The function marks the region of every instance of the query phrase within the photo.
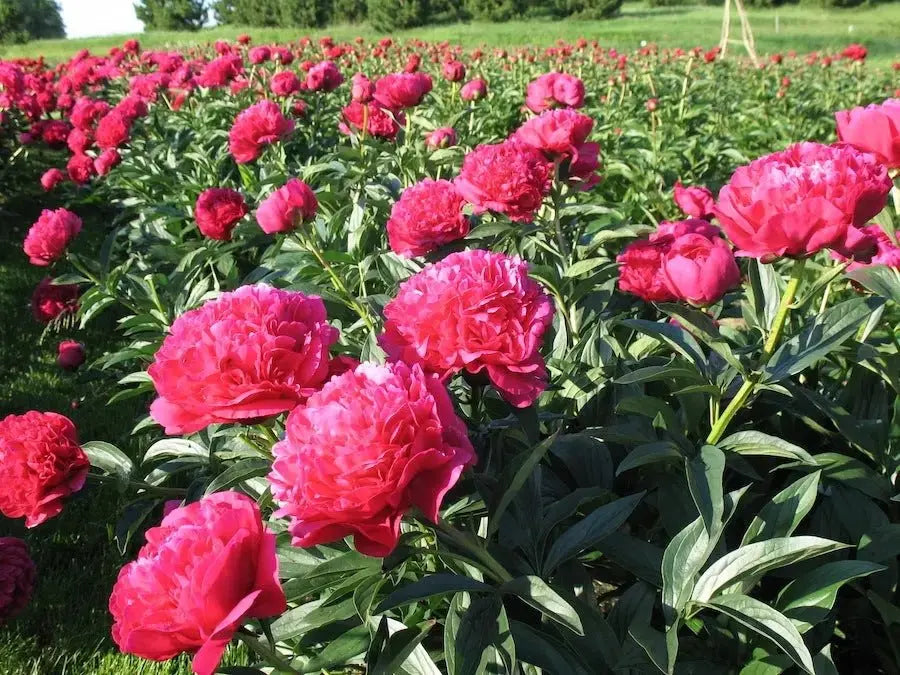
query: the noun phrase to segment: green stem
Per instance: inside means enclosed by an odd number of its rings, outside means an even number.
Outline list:
[[[481,543],[481,539],[470,534],[462,532],[440,518],[435,524],[436,528],[461,549],[472,555],[499,583],[505,583],[513,579],[512,575],[487,551],[485,546]]]
[[[735,396],[722,414],[715,422],[706,440],[707,444],[716,444],[724,434],[728,426],[737,413],[750,399],[761,376],[762,368],[766,365],[778,346],[786,320],[801,282],[806,260],[801,258],[795,261],[791,273],[791,277],[783,295],[770,332],[765,342],[756,372],[747,377]]]
[[[372,335],[376,335],[376,330],[368,310],[357,301],[355,297],[349,291],[341,278],[327,261],[311,237],[304,235],[301,230],[298,235],[301,242],[313,255],[329,276],[335,289],[342,295],[348,304],[360,317],[365,324]]]
[[[236,632],[236,637],[247,646],[256,654],[278,669],[278,672],[287,673],[294,675],[301,675],[301,671],[295,669],[274,650],[260,641],[255,636],[242,629]]]
[[[141,481],[129,480],[126,485],[132,489],[145,491],[145,492],[159,496],[183,497],[187,494],[187,489],[177,488],[170,488],[152,485]],[[87,477],[89,482],[101,484],[120,484],[120,480],[114,476],[107,476],[93,473],[89,473]]]
[[[561,224],[560,215],[560,196],[561,188],[558,186],[554,186],[551,195],[551,199],[553,215],[553,225],[560,252],[565,259],[567,264],[571,264],[571,251],[565,239]],[[559,169],[557,168],[557,174]]]

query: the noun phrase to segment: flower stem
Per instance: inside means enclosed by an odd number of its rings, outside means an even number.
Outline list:
[[[152,485],[142,481],[128,480],[127,487],[137,490],[142,490],[150,494],[161,496],[184,497],[187,492],[187,489],[177,488],[170,488]],[[93,473],[89,473],[87,479],[91,482],[101,484],[108,484],[113,483],[120,484],[120,480],[114,476],[109,476]]]
[[[344,282],[325,258],[311,237],[307,236],[301,232],[298,236],[302,245],[316,258],[319,263],[329,276],[335,289],[342,295],[348,304],[359,316],[365,324],[372,335],[376,335],[376,330],[368,310],[358,302],[354,295],[349,292]]]
[[[300,671],[295,669],[286,661],[273,649],[259,641],[257,638],[245,630],[241,629],[236,632],[236,637],[247,646],[256,654],[268,662],[268,664],[275,666],[279,672],[286,673],[293,675],[301,675]]]
[[[806,260],[801,258],[795,261],[791,273],[791,277],[783,295],[770,332],[765,342],[756,372],[747,377],[735,396],[722,414],[715,422],[706,440],[707,444],[716,444],[724,434],[730,422],[741,408],[745,405],[752,395],[761,376],[761,369],[766,365],[778,346],[784,326],[802,279]]]

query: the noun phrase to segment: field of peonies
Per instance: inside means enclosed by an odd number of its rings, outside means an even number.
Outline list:
[[[134,39],[102,56],[81,52],[66,63],[0,62],[0,198],[41,204],[17,254],[47,273],[8,324],[39,321],[60,368],[107,394],[109,403],[86,412],[126,426],[128,439],[82,437],[65,410],[0,408],[0,513],[39,531],[73,501],[120,495],[124,508],[108,533],[123,560],[108,594],[111,639],[123,653],[161,662],[187,655],[197,675],[283,673],[586,675],[613,673],[900,673],[898,470],[900,459],[900,85],[895,72],[868,67],[862,44],[835,54],[772,54],[758,67],[711,50],[642,48],[625,54],[585,40],[549,48],[463,50],[450,44],[312,40],[263,46],[245,37],[185,51],[143,51]],[[0,623],[13,624],[43,578],[21,537],[0,537]],[[96,323],[116,327],[104,340],[83,338]]]

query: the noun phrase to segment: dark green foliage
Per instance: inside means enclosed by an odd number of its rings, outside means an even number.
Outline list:
[[[280,4],[280,13],[281,25],[286,25],[300,27],[315,27],[325,25],[330,20],[330,0],[283,0]]]
[[[560,16],[564,17],[569,16],[574,16],[586,19],[597,19],[608,18],[618,13],[624,1],[625,0],[554,0]]]
[[[367,15],[367,5],[366,0],[332,0],[331,9],[331,21],[335,23],[357,23],[365,20]]]
[[[474,19],[500,22],[509,20],[522,13],[527,8],[521,0],[465,0],[465,9]]]
[[[203,26],[207,16],[207,10],[203,0],[139,0],[135,4],[135,10],[137,18],[144,23],[145,28],[149,30],[197,30]]]
[[[427,19],[427,6],[424,0],[368,0],[368,19],[372,26],[377,30],[385,32],[419,26],[424,24]]]
[[[0,43],[19,43],[34,39],[59,38],[65,37],[64,27],[60,14],[60,8],[55,0],[0,0]]]

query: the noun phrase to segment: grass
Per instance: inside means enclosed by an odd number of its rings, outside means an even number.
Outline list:
[[[117,493],[89,484],[69,501],[61,515],[27,532],[20,521],[11,521],[0,516],[0,536],[24,537],[38,568],[38,582],[31,604],[21,615],[0,628],[0,675],[187,675],[190,671],[187,657],[159,664],[120,654],[111,640],[107,600],[119,568],[126,562],[111,540],[110,530],[122,505]],[[0,417],[33,409],[59,412],[70,416],[77,425],[82,440],[104,439],[128,448],[128,433],[143,403],[127,402],[108,408],[109,384],[87,371],[66,375],[54,364],[57,340],[69,337],[85,342],[89,356],[97,356],[111,342],[112,319],[101,320],[94,328],[42,335],[42,328],[31,316],[28,302],[32,289],[47,271],[30,265],[20,249],[27,228],[37,217],[40,205],[54,209],[47,196],[29,197],[24,185],[36,185],[37,177],[17,175],[14,184],[0,185],[0,193],[18,195],[14,202],[0,203],[0,337]],[[89,215],[79,208],[86,226],[75,247],[86,250],[99,245],[106,220],[99,211]],[[243,650],[233,649],[227,662],[240,663],[246,659]]]
[[[471,47],[480,46],[550,45],[559,39],[574,40],[580,37],[598,40],[602,45],[624,49],[635,49],[644,41],[672,47],[713,46],[718,42],[722,16],[722,6],[695,6],[651,8],[638,1],[624,6],[620,17],[605,21],[569,20],[565,21],[533,20],[496,24],[472,22],[419,28],[395,33],[397,39],[418,38],[430,41],[449,41]],[[871,61],[883,66],[898,59],[900,27],[900,2],[846,10],[825,10],[815,7],[793,5],[776,9],[752,9],[750,19],[760,53],[785,52],[792,49],[802,53],[817,50],[837,50],[852,42],[861,42],[869,48]],[[217,27],[195,33],[153,32],[136,35],[145,48],[181,47],[223,39],[231,39],[243,32],[251,34],[257,43],[290,41],[304,35],[316,36],[329,35],[338,40],[349,40],[357,36],[376,38],[382,35],[366,25],[342,25],[319,30],[267,28]],[[102,53],[130,36],[115,36],[72,40],[50,40],[0,48],[0,58],[42,56],[55,61],[66,59],[80,48]],[[740,35],[739,22],[733,19],[732,34],[736,37]],[[779,29],[776,33],[776,16]]]

